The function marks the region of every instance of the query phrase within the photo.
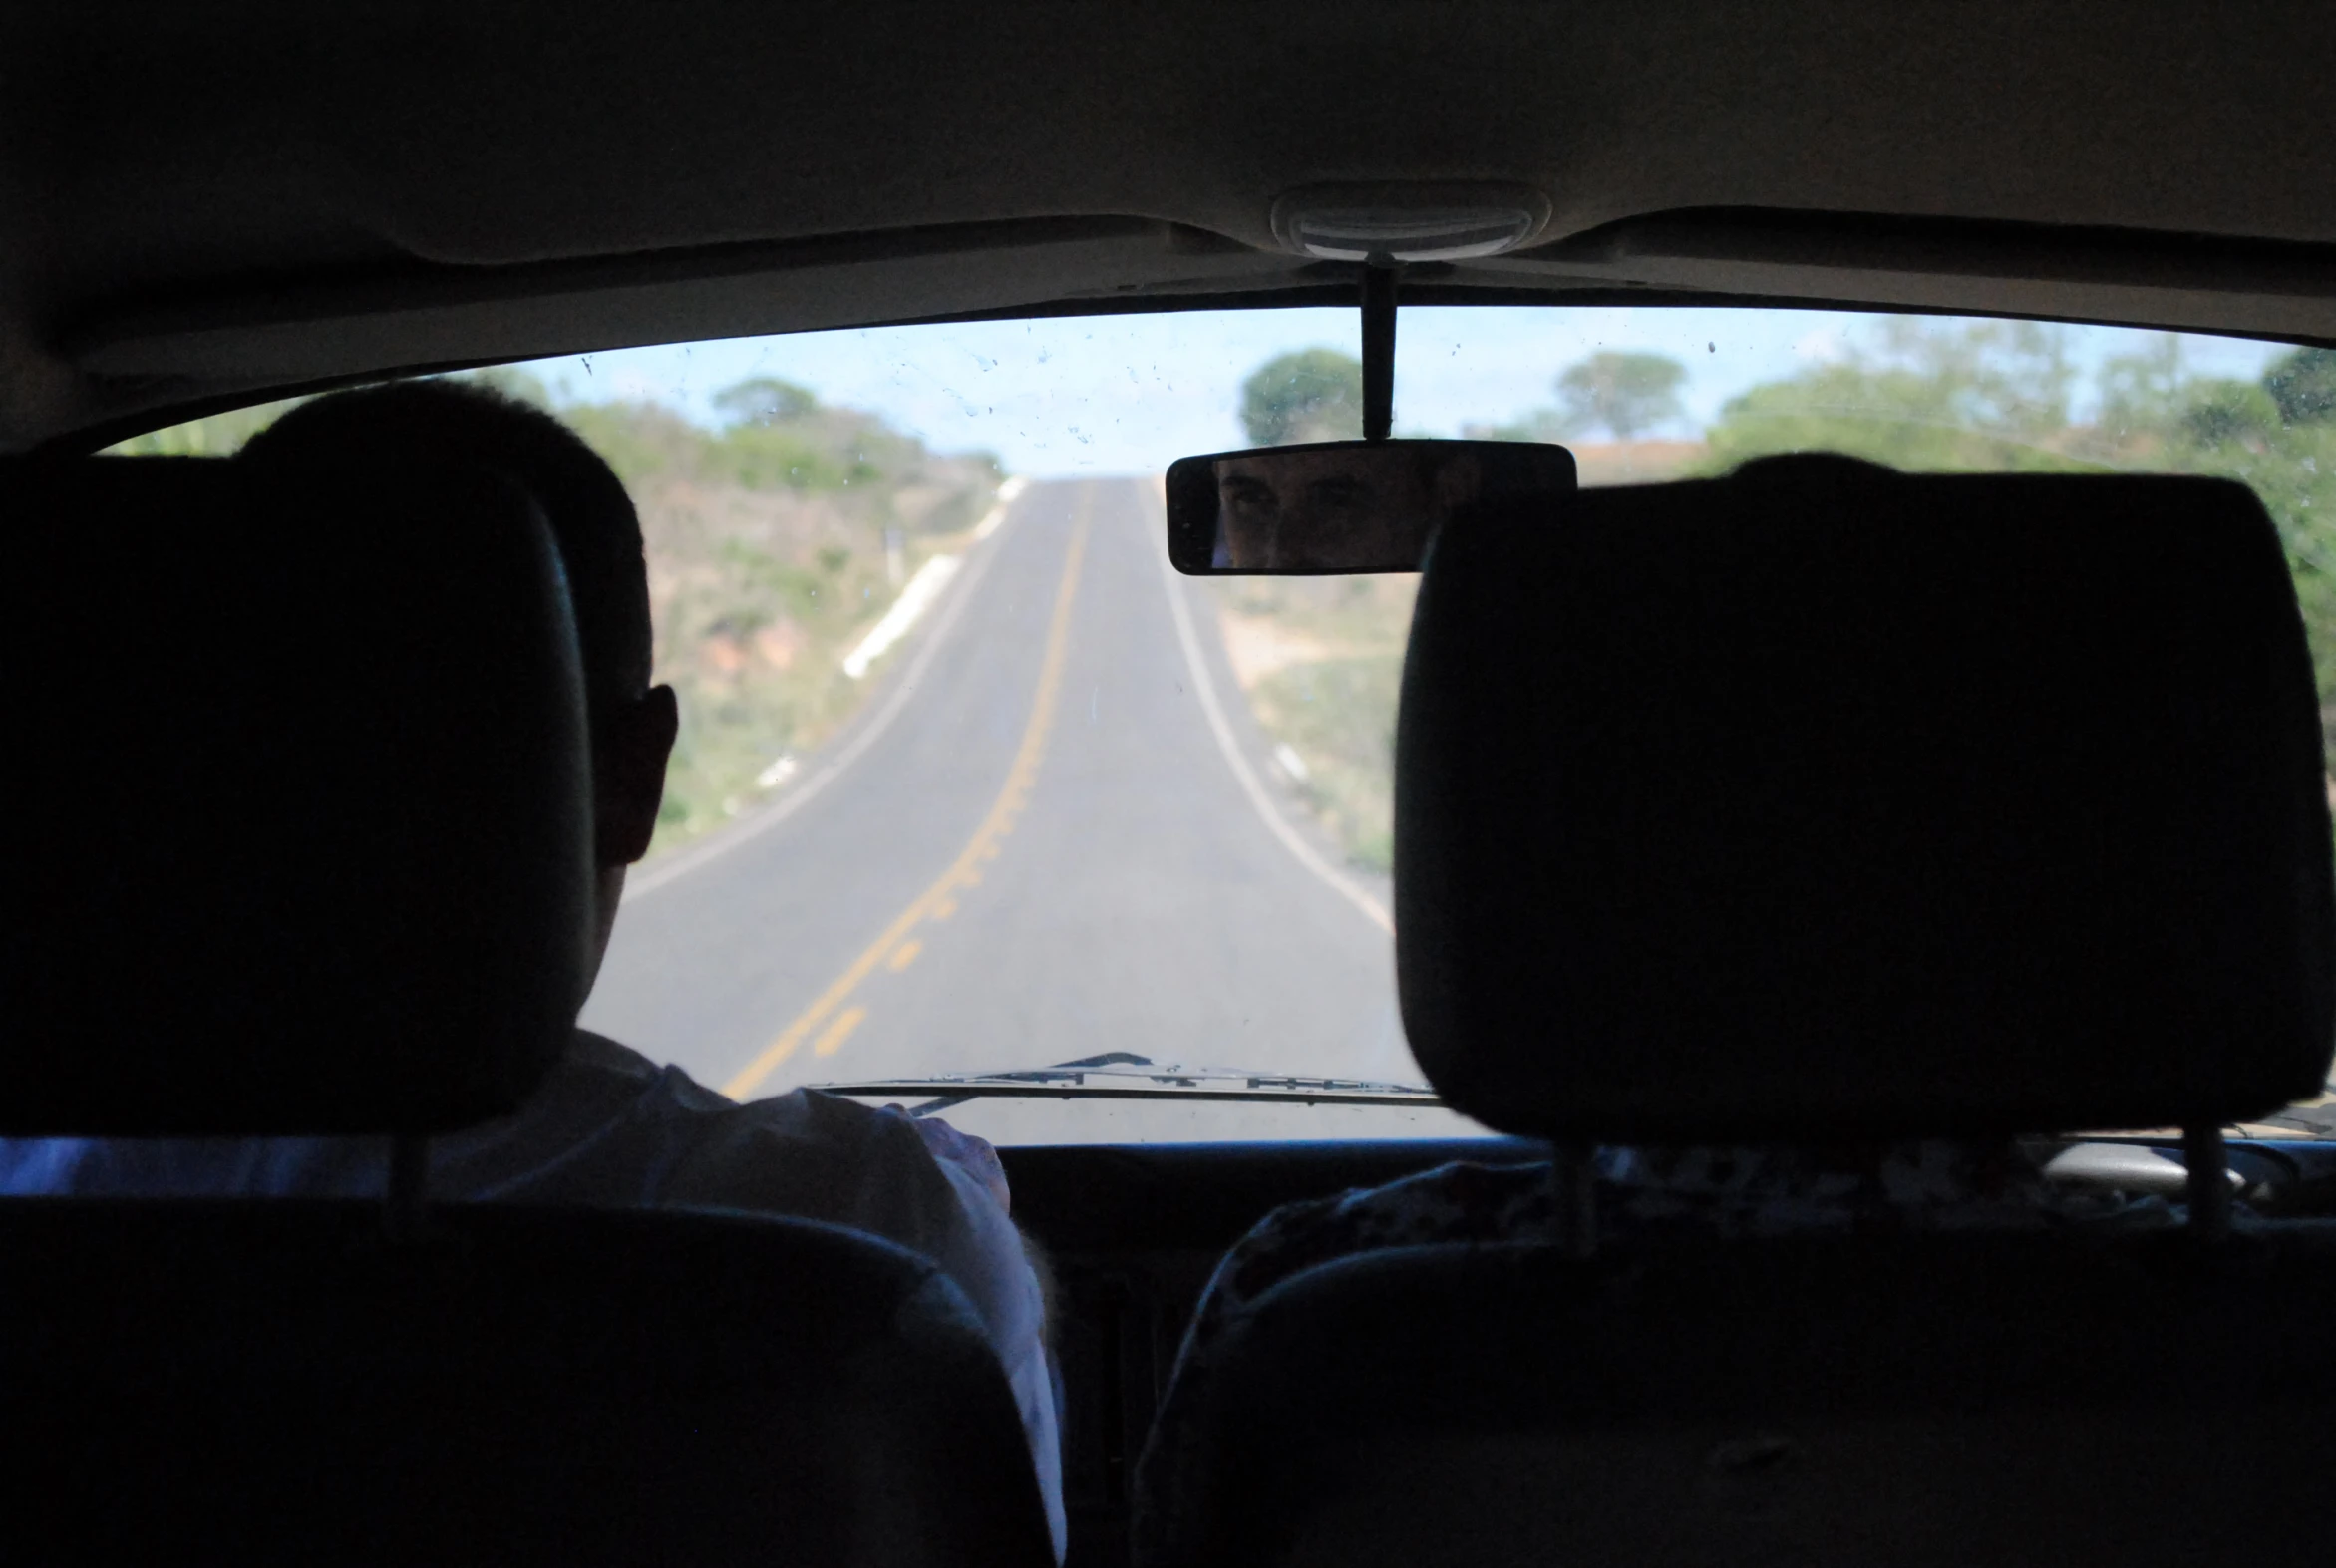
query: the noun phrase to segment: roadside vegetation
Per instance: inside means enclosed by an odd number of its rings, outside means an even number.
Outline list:
[[[987,457],[940,456],[868,415],[823,406],[807,390],[768,378],[743,382],[715,399],[720,423],[709,428],[655,402],[570,400],[522,370],[472,373],[501,390],[554,411],[612,464],[634,500],[642,522],[655,630],[655,678],[676,687],[683,719],[652,854],[706,832],[798,777],[805,757],[851,717],[875,682],[846,677],[840,664],[926,558],[956,549],[990,503],[1001,474]],[[210,417],[134,439],[113,450],[134,455],[228,455],[293,404],[286,402]]]
[[[717,398],[725,423],[710,431],[657,404],[564,404],[557,411],[617,469],[642,515],[656,637],[656,678],[676,686],[683,717],[653,852],[697,836],[797,779],[807,757],[854,714],[874,682],[845,676],[841,664],[925,559],[960,548],[994,494],[1001,474],[985,457],[941,457],[863,413],[823,407],[803,388],[757,379]]]
[[[2083,372],[2070,361],[2067,332],[2044,324],[1890,318],[1843,357],[1745,391],[1696,436],[1656,440],[1647,433],[1680,426],[1684,367],[1659,355],[1605,351],[1564,369],[1552,380],[1553,405],[1466,435],[1487,439],[1564,441],[1573,447],[1585,486],[1718,474],[1755,456],[1818,450],[1847,453],[1909,470],[2171,471],[2231,476],[2251,484],[2280,530],[2314,652],[2330,770],[2336,776],[2336,350],[2298,349],[2278,357],[2257,381],[2192,376],[2173,335]],[[1258,720],[1277,746],[1277,770],[1360,866],[1386,868],[1391,840],[1393,729],[1400,668],[1415,578],[1211,578],[1231,667]],[[1290,355],[1260,368],[1245,390],[1243,419],[1251,435],[1304,428],[1341,404],[1332,351],[1320,350],[1301,368]],[[1287,417],[1273,410],[1276,396],[1314,399]]]
[[[1273,767],[1281,782],[1318,816],[1355,864],[1386,872],[1392,857],[1392,750],[1401,662],[1418,578],[1412,574],[1333,577],[1222,577],[1206,579],[1214,594],[1229,665],[1259,724],[1276,744]]]

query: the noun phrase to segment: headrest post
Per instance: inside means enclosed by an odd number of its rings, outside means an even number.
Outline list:
[[[417,1134],[395,1134],[391,1139],[384,1207],[384,1232],[393,1243],[413,1240],[422,1230],[427,1200],[429,1137]]]
[[[1576,1142],[1558,1142],[1552,1146],[1551,1172],[1552,1238],[1568,1257],[1584,1261],[1594,1254],[1597,1242],[1594,1147]]]
[[[2227,1153],[2221,1128],[2217,1125],[2184,1127],[2182,1135],[2189,1228],[2201,1241],[2218,1242],[2228,1236],[2231,1220],[2231,1196]]]

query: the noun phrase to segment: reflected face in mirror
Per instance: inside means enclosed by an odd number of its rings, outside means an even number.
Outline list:
[[[1515,501],[1560,508],[1577,487],[1573,456],[1562,447],[1545,444],[1475,440],[1403,439],[1379,443],[1327,443],[1190,456],[1171,463],[1162,484],[1170,564],[1181,573],[1302,575],[1417,571],[1434,532],[1477,503]]]
[[[1464,449],[1430,454],[1421,443],[1377,447],[1344,446],[1312,452],[1267,452],[1229,456],[1215,461],[1219,525],[1213,565],[1231,570],[1264,571],[1316,568],[1352,561],[1417,565],[1430,532],[1457,506],[1475,497],[1482,483],[1475,456]]]

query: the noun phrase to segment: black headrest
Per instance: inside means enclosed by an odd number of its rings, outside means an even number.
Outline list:
[[[333,481],[257,473],[232,460],[89,460],[0,464],[15,842],[0,1032],[0,1133],[232,1134],[434,1131],[467,1124],[513,1107],[562,1049],[587,982],[591,928],[590,785],[577,651],[558,554],[530,500],[484,471],[345,472]]]
[[[1395,884],[1402,1014],[1419,1063],[1451,1103],[1497,1128],[1544,1136],[1678,1141],[1979,1133],[2225,1121],[2319,1092],[2335,1035],[2330,830],[2312,667],[2279,540],[2249,489],[2188,476],[1909,476],[1843,459],[1755,463],[1728,479],[1581,492],[1561,514],[1482,513],[1445,529],[1425,569],[1405,672],[1397,746]]]

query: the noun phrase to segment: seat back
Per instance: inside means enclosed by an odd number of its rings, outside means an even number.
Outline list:
[[[2336,1363],[2323,1352],[2336,1269],[2336,1227],[2303,1221],[2200,1252],[2181,1231],[2075,1242],[2067,1234],[1983,1232],[1616,1243],[1585,1262],[1552,1245],[1443,1246],[1365,1254],[1304,1272],[1262,1297],[1226,1330],[1193,1430],[1209,1472],[1168,1526],[1171,1562],[1224,1565],[1630,1563],[1659,1568],[1855,1562],[1905,1568],[2185,1568],[2221,1563],[2307,1568],[2327,1556],[2308,1514],[2336,1453],[2325,1416],[2336,1397]]]
[[[18,819],[40,822],[0,1011],[0,1130],[13,1134],[379,1134],[382,1149],[516,1106],[565,1047],[591,962],[591,783],[574,638],[556,548],[528,497],[488,473],[256,474],[229,461],[93,460],[0,467],[0,509],[13,531],[5,634],[33,688]],[[0,1384],[20,1439],[9,1462],[8,1553],[22,1561],[1048,1563],[1047,1523],[1010,1390],[974,1311],[931,1264],[868,1236],[757,1215],[444,1206],[420,1216],[360,1202],[55,1199],[0,1201]]]
[[[2278,535],[2249,489],[2226,479],[2094,475],[1907,475],[1842,458],[1765,459],[1725,479],[1583,491],[1557,520],[1500,512],[1445,531],[1425,572],[1407,657],[1397,743],[1395,890],[1400,995],[1411,1049],[1446,1099],[1502,1130],[1536,1136],[1674,1142],[1996,1134],[2236,1120],[2321,1092],[2336,1014],[2336,909],[2315,679]]]
[[[993,1347],[963,1295],[926,1260],[857,1232],[771,1216],[441,1206],[419,1239],[386,1241],[378,1205],[347,1202],[18,1199],[0,1204],[0,1373],[22,1440],[10,1457],[9,1556],[29,1562],[479,1564],[1050,1564],[1053,1558],[1027,1446]]]
[[[2335,1035],[2336,908],[2312,670],[2278,541],[2249,491],[2222,481],[2054,476],[1912,477],[1840,459],[1753,464],[1730,479],[1581,493],[1560,515],[1490,511],[1452,524],[1430,553],[1408,653],[1397,751],[1396,901],[1403,1013],[1418,1060],[1450,1103],[1504,1131],[1583,1143],[1846,1145],[2155,1124],[2200,1129],[2319,1093]],[[1556,1234],[1369,1253],[1300,1271],[1230,1316],[1171,1442],[1155,1441],[1143,1478],[1168,1563],[2117,1564],[2319,1561],[2325,1541],[2283,1523],[2336,1461],[2324,1301],[2336,1283],[2336,1228],[2259,1226],[2209,1245],[2196,1233],[2012,1228],[1872,1234],[1599,1235],[1573,1217],[1619,1206],[1570,1156],[1550,1165]]]

